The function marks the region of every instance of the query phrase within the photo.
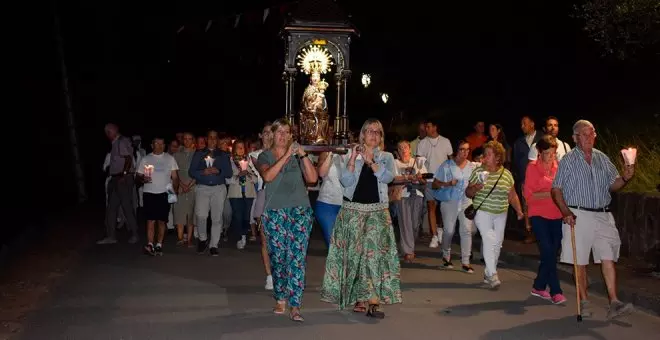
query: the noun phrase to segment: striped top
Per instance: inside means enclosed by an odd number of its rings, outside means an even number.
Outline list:
[[[607,207],[611,203],[610,187],[619,176],[618,171],[607,155],[597,149],[593,149],[591,166],[586,162],[584,152],[577,147],[567,153],[559,163],[559,167],[555,178],[553,182],[553,188],[562,189],[563,197],[568,206],[572,206],[596,209]]]
[[[499,214],[507,212],[509,205],[509,201],[508,196],[511,189],[514,185],[514,180],[510,171],[502,167],[497,172],[490,172],[483,189],[476,193],[475,197],[473,199],[473,204],[475,208],[481,206],[480,210],[494,214]],[[487,171],[482,165],[472,172],[469,181],[470,184],[474,184],[478,182],[478,173],[482,171]],[[499,178],[502,171],[504,172],[498,182],[497,186],[484,202],[484,200]]]

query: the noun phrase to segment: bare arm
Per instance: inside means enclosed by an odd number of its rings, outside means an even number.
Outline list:
[[[512,187],[509,192],[508,195],[509,202],[518,215],[518,218],[521,219],[524,215],[519,198],[516,192],[514,187]]]
[[[178,191],[179,185],[179,181],[178,170],[172,170],[171,173],[172,184],[174,192],[177,193]]]
[[[549,192],[534,192],[533,194],[532,192],[532,197],[538,199],[550,198],[551,197],[551,193]]]
[[[269,183],[273,181],[282,170],[285,164],[289,161],[291,157],[291,153],[287,152],[284,156],[280,157],[274,164],[270,165],[266,164],[262,164],[258,166],[258,170],[264,182]]]
[[[332,154],[327,152],[323,152],[319,157],[317,170],[318,174],[318,176],[323,178],[324,177],[328,174],[330,167],[332,163]]]
[[[562,189],[558,188],[552,188],[551,193],[554,202],[561,212],[564,217],[564,222],[573,225],[574,223],[575,217],[574,215],[567,205],[563,197]]]
[[[308,184],[313,184],[317,182],[318,180],[318,174],[316,169],[309,157],[302,157],[301,164],[302,162],[302,169],[305,180]]]
[[[467,197],[472,198],[474,198],[476,194],[477,193],[481,190],[483,189],[483,184],[477,183],[473,184],[472,184],[467,187],[465,192]]]

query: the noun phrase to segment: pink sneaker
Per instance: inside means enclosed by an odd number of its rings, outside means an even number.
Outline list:
[[[562,304],[567,301],[563,294],[559,293],[552,296],[552,303],[555,304]]]
[[[541,298],[545,300],[550,300],[552,299],[550,295],[547,291],[543,290],[537,290],[533,288],[532,287],[531,294],[533,296],[535,296]]]

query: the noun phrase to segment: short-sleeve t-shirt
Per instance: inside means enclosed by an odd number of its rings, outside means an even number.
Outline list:
[[[310,207],[309,199],[301,168],[299,163],[295,157],[291,157],[280,172],[272,182],[265,184],[266,197],[264,210],[291,208],[296,207]],[[257,160],[258,168],[265,164],[271,166],[278,160],[270,149],[261,153]]]
[[[514,180],[512,175],[509,170],[502,167],[497,172],[490,172],[483,188],[477,193],[473,199],[473,204],[475,208],[479,207],[481,204],[480,210],[494,214],[506,213],[509,206],[508,196],[511,189],[514,185]],[[478,182],[478,174],[482,171],[487,171],[482,165],[472,172],[469,182],[470,184],[474,184]],[[497,183],[497,186],[487,198],[486,197],[500,176],[501,173],[502,176]]]
[[[146,193],[158,194],[167,192],[167,185],[171,183],[171,177],[172,171],[179,170],[178,165],[174,157],[167,153],[155,154],[152,153],[142,158],[137,170],[139,174],[145,174],[145,166],[149,165],[153,166],[151,182],[145,183],[143,191]]]

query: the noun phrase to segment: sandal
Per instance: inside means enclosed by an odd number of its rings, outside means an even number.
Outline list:
[[[415,259],[415,255],[413,254],[406,254],[404,257],[404,262],[407,263],[413,263],[414,259]]]
[[[276,314],[284,314],[286,311],[286,303],[284,302],[277,302],[276,306],[273,308],[273,312]]]
[[[295,322],[304,322],[304,319],[301,314],[299,310],[292,310],[290,313],[290,319]]]
[[[353,312],[358,313],[366,313],[367,311],[367,307],[366,307],[364,302],[358,302],[354,305]]]
[[[380,305],[376,304],[370,304],[369,307],[368,312],[367,310],[366,316],[374,318],[383,319],[384,319],[385,315],[385,313],[380,310],[379,309]]]

